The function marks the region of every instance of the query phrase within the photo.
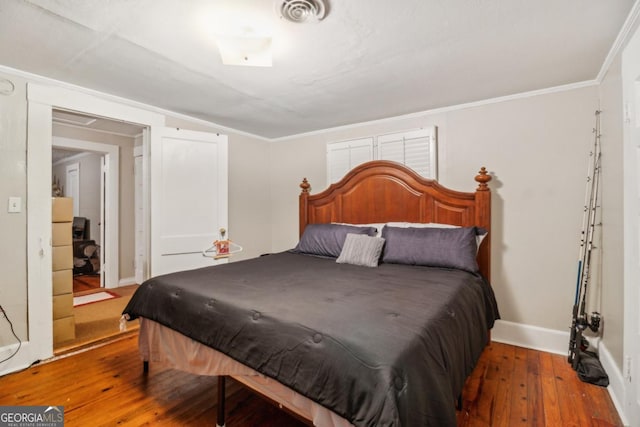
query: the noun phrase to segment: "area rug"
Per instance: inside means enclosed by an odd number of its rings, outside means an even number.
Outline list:
[[[74,307],[77,307],[97,302],[111,299],[120,297],[119,295],[109,291],[102,291],[94,293],[78,296],[74,296],[73,303]]]

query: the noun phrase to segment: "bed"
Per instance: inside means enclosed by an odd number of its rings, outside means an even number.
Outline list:
[[[456,426],[456,400],[489,339],[489,332],[499,314],[489,282],[491,226],[489,176],[483,167],[475,179],[478,185],[475,192],[452,191],[398,164],[385,161],[374,161],[358,166],[337,183],[317,194],[310,194],[310,184],[304,178],[299,199],[300,240],[294,249],[253,259],[155,277],[142,284],[122,313],[128,319],[140,318],[139,348],[146,369],[150,361],[194,373],[219,376],[218,426],[224,425],[224,377],[230,376],[316,426],[329,427],[358,426]]]

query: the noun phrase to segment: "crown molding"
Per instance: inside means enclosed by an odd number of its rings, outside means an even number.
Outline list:
[[[185,120],[211,128],[213,132],[231,132],[240,135],[258,139],[267,142],[271,140],[265,137],[236,129],[201,119],[193,117],[129,99],[117,96],[58,80],[42,76],[2,65],[0,65],[0,72],[27,79],[32,82],[47,85],[58,87],[97,97],[108,101],[115,102],[131,107],[133,107],[175,118]]]
[[[388,123],[414,118],[438,114],[473,108],[509,101],[573,90],[597,85],[600,83],[596,80],[590,80],[579,82],[547,88],[498,97],[467,103],[438,108],[408,114],[370,121],[362,122],[303,133],[280,137],[271,139],[271,142],[282,142],[300,138],[321,135],[330,132],[354,129],[366,126]]]
[[[623,49],[632,34],[632,30],[637,26],[640,15],[640,0],[636,0],[628,16],[618,34],[601,67],[596,79],[598,83],[602,82],[612,63],[615,58]]]

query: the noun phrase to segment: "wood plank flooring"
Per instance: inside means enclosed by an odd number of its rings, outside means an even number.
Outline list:
[[[0,377],[0,405],[61,405],[65,407],[65,425],[70,426],[159,426],[215,426],[216,402],[216,378],[193,375],[178,371],[151,366],[148,376],[143,375],[137,348],[137,335],[126,337],[97,348],[34,366],[21,372]],[[458,412],[458,426],[622,426],[606,389],[581,382],[563,357],[493,342],[485,351],[465,387],[463,395],[463,409]],[[305,425],[233,381],[227,381],[227,427],[297,427]]]
[[[100,273],[95,275],[73,275],[73,292],[76,293],[86,291],[90,291],[100,289]]]

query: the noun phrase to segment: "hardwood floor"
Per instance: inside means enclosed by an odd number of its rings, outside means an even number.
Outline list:
[[[193,375],[178,371],[151,366],[148,376],[143,375],[141,363],[137,350],[137,336],[129,336],[100,347],[45,363],[0,378],[0,405],[62,405],[65,409],[65,425],[70,426],[140,426],[144,425],[183,426],[214,426],[216,410],[216,378]],[[622,426],[606,389],[581,382],[563,357],[493,342],[486,350],[466,385],[463,395],[463,410],[458,412],[458,426]],[[296,427],[305,425],[233,381],[227,381],[227,425],[231,427],[263,426],[268,427]]]
[[[76,293],[85,291],[89,291],[96,290],[100,289],[100,273],[95,275],[74,275],[73,280],[73,292]]]

